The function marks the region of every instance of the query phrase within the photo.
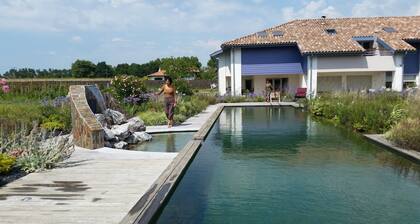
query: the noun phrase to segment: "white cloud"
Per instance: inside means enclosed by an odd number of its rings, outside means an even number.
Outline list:
[[[129,41],[123,38],[117,37],[115,37],[111,39],[111,42],[126,42]]]
[[[293,7],[284,7],[281,12],[282,12],[282,18],[285,20],[299,19],[306,18],[319,18],[322,16],[333,17],[337,17],[341,16],[341,14],[334,6],[326,4],[325,0],[320,0],[316,1],[311,1],[304,4],[302,8],[296,9]]]
[[[49,51],[48,54],[52,56],[55,56],[56,54],[56,52],[54,51]]]
[[[70,42],[76,43],[80,43],[82,40],[83,39],[79,36],[72,36],[70,40],[72,41]]]
[[[412,1],[390,0],[363,0],[353,6],[351,11],[351,15],[357,17],[383,16],[394,16],[398,15],[401,16],[416,15],[420,15],[420,3],[417,1]]]

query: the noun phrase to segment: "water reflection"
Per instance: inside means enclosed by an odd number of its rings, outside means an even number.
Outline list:
[[[146,142],[139,145],[133,147],[132,150],[140,151],[159,152],[178,152],[183,149],[183,148],[188,142],[188,141],[192,139],[193,133],[191,132],[187,132],[185,133],[181,133],[159,134],[154,134],[151,142]]]

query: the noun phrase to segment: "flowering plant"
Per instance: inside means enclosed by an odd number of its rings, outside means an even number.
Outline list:
[[[112,90],[117,98],[122,99],[129,97],[139,96],[140,95],[146,92],[145,78],[140,78],[132,76],[123,75],[121,76],[116,76],[111,82],[111,84]]]
[[[10,92],[10,88],[7,83],[7,80],[3,78],[1,79],[0,80],[0,86],[2,87],[2,91],[5,93],[6,93]]]

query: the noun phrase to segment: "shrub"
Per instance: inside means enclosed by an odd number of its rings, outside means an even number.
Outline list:
[[[410,119],[402,120],[397,124],[386,134],[386,138],[387,138],[392,141],[399,146],[400,146],[404,148],[415,150],[420,152],[420,132],[419,134],[420,126],[420,118],[408,118]]]
[[[5,153],[0,153],[0,174],[7,174],[11,170],[14,165],[16,161],[17,160],[13,157]]]
[[[366,132],[383,133],[390,129],[392,125],[393,125],[406,116],[406,107],[407,105],[402,96],[396,93],[390,93],[386,92],[369,95],[351,94],[327,95],[322,95],[315,99],[309,102],[309,111],[315,116],[329,120],[335,123],[350,127],[355,130],[362,132]]]
[[[139,113],[139,117],[144,121],[146,125],[162,125],[167,123],[167,120],[164,112],[146,111],[147,112],[143,112]]]
[[[186,80],[181,79],[177,79],[174,84],[179,94],[190,96],[193,95],[192,87],[190,85]]]
[[[68,137],[62,136],[57,137],[43,141],[42,134],[34,132],[29,135],[25,135],[22,131],[22,134],[17,134],[7,140],[2,147],[2,150],[17,157],[16,164],[20,169],[28,173],[51,168],[55,166],[60,161],[66,158],[71,154],[73,147],[72,143]]]
[[[116,97],[120,100],[122,100],[127,97],[134,96],[138,96],[146,92],[147,89],[145,83],[146,78],[140,78],[133,76],[121,75],[123,76],[116,76],[111,82],[111,90],[115,97]]]

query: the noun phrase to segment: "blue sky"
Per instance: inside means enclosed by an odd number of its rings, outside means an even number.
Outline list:
[[[207,62],[210,53],[218,49],[222,42],[297,18],[317,18],[323,15],[330,17],[341,17],[407,15],[420,15],[420,1],[416,0],[401,1],[397,0],[356,0],[340,1],[318,0],[309,1],[303,0],[286,1],[278,0],[158,0],[0,0],[0,74],[11,68],[31,67],[36,68],[68,68],[75,59],[86,59],[94,62],[105,61],[114,65],[121,63],[142,63],[159,57],[174,56],[198,56],[203,63]]]

